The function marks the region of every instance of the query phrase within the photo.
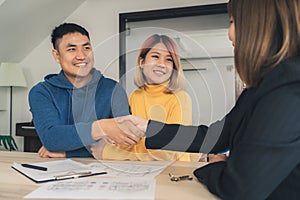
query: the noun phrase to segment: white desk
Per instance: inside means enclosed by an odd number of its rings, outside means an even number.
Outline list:
[[[214,200],[218,198],[213,195],[207,190],[205,186],[198,182],[195,178],[191,181],[186,181],[174,182],[170,181],[168,174],[169,172],[180,175],[188,174],[192,175],[193,170],[198,167],[205,165],[207,163],[195,162],[174,162],[172,165],[167,167],[156,179],[156,191],[155,200]],[[37,184],[32,181],[21,174],[15,170],[10,167],[14,161],[20,163],[31,163],[48,161],[53,159],[40,158],[37,153],[17,152],[0,151],[0,200],[19,200],[29,193],[37,188],[43,184]],[[77,158],[73,160],[85,163],[94,162],[95,160],[91,158]],[[138,162],[138,164],[142,164],[144,162]],[[103,176],[99,176],[100,179]],[[115,161],[118,162],[123,162],[121,161]]]

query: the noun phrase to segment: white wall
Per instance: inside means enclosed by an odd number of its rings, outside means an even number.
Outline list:
[[[118,80],[118,52],[118,39],[117,37],[119,25],[119,13],[169,8],[191,6],[208,4],[225,3],[228,1],[226,0],[154,0],[87,0],[64,21],[69,22],[74,22],[82,25],[89,31],[95,52],[95,56],[97,66],[101,66],[99,69],[103,71],[106,76]],[[46,74],[53,73],[57,73],[60,69],[52,57],[51,52],[52,47],[50,41],[50,32],[49,36],[26,57],[20,64],[23,66],[28,85],[28,89],[18,89],[14,90],[13,109],[13,124],[31,120],[31,114],[29,111],[28,101],[27,96],[30,88],[38,82],[43,80],[43,78]],[[23,151],[23,139],[20,137],[15,137],[20,151]],[[6,126],[9,116],[7,115],[7,122],[0,122],[0,126]],[[15,132],[15,128],[13,125],[13,133]]]

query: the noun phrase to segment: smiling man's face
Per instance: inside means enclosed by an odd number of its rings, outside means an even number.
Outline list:
[[[70,33],[65,35],[60,39],[58,41],[58,46],[57,44],[58,49],[53,49],[52,53],[57,63],[59,63],[67,79],[73,84],[77,78],[90,80],[91,76],[90,72],[93,67],[94,63],[94,58],[92,48],[90,41],[88,37],[78,32]]]

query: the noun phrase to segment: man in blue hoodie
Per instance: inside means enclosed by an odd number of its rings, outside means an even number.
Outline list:
[[[94,64],[94,57],[89,35],[86,29],[76,24],[70,23],[64,23],[53,29],[51,37],[51,41],[53,46],[52,55],[62,69],[59,74],[51,74],[46,76],[43,82],[38,83],[30,90],[29,97],[30,110],[33,117],[35,127],[43,145],[39,151],[40,157],[91,157],[89,150],[89,145],[101,139],[105,139],[107,141],[124,145],[134,145],[139,140],[138,136],[131,134],[124,134],[124,132],[116,132],[106,131],[111,127],[107,126],[101,126],[101,119],[112,118],[129,114],[129,107],[126,93],[122,87],[115,81],[104,77],[101,72],[93,68]]]

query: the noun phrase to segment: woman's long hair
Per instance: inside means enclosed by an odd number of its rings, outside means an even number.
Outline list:
[[[234,51],[235,59],[235,65],[241,79],[245,83],[247,87],[255,87],[264,75],[267,73],[280,62],[287,58],[293,57],[300,54],[300,0],[229,0],[228,7],[229,16],[233,17],[235,26],[235,47]]]

